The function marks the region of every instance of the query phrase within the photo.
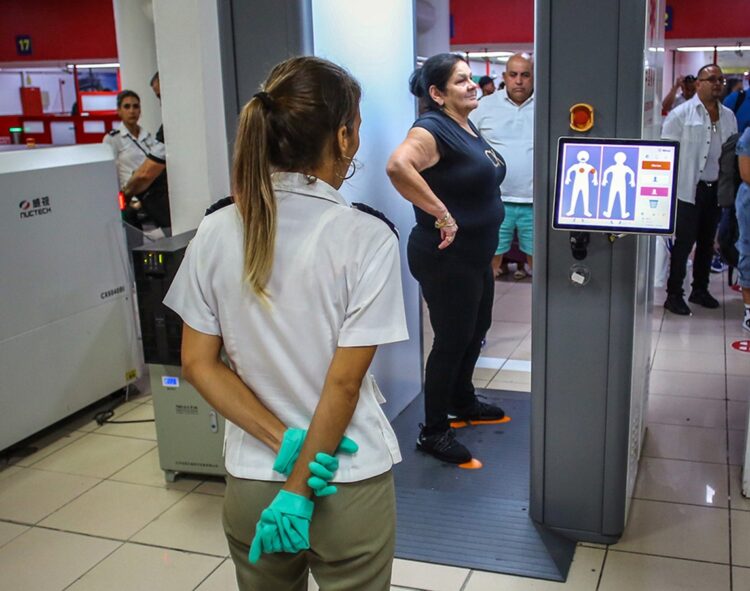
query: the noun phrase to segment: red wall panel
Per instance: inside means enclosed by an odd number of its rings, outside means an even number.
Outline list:
[[[450,11],[453,19],[454,35],[451,39],[451,44],[459,45],[505,43],[532,43],[534,34],[534,0],[450,0]],[[668,39],[741,38],[750,37],[750,0],[668,0],[667,4],[673,7],[673,29],[665,35]]]
[[[111,0],[77,0],[71,3],[58,0],[0,0],[0,62],[84,60],[89,59],[116,59],[117,53],[113,7]],[[28,56],[18,55],[15,38],[19,35],[30,35],[32,44],[32,54]]]
[[[450,44],[513,43],[532,43],[534,35],[534,0],[450,0],[450,10],[453,20],[453,36]]]
[[[666,39],[680,39],[743,38],[750,37],[750,3],[746,0],[669,0],[665,3],[673,8],[673,29],[666,33]]]
[[[100,143],[106,133],[112,129],[115,122],[120,120],[116,115],[71,116],[50,115],[46,114],[36,117],[20,116],[0,116],[0,145],[11,143],[9,128],[14,127],[23,127],[24,120],[44,123],[44,132],[34,134],[22,134],[21,139],[23,144],[26,138],[33,138],[37,144],[49,144],[51,140],[51,123],[57,121],[70,121],[74,124],[77,143]],[[84,122],[93,120],[102,121],[105,127],[104,132],[84,133]]]

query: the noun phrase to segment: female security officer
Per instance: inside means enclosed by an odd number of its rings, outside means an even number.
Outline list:
[[[359,84],[346,72],[329,61],[301,56],[279,64],[242,112],[236,142],[233,173],[234,203],[210,214],[201,223],[165,301],[185,320],[182,347],[183,374],[226,419],[225,463],[228,474],[224,510],[224,526],[241,590],[306,590],[309,569],[322,589],[388,590],[395,539],[395,499],[391,466],[401,459],[396,438],[379,404],[383,400],[373,379],[366,374],[377,345],[407,339],[397,241],[391,229],[379,219],[349,207],[338,192],[359,145]],[[219,358],[223,345],[231,361],[232,371]],[[319,498],[335,491],[328,483],[336,470],[336,495]],[[339,445],[340,465],[331,456]]]

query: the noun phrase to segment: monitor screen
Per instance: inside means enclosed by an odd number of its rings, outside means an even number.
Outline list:
[[[588,231],[613,233],[672,234],[675,226],[677,170],[679,143],[674,141],[622,139],[582,138],[563,137],[559,139],[552,227],[559,230]]]

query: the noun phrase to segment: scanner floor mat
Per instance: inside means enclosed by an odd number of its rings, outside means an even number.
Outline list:
[[[403,461],[394,468],[397,502],[397,532],[396,557],[401,558],[558,581],[565,580],[576,544],[537,527],[528,516],[530,445],[530,394],[491,390],[477,390],[478,394],[503,407],[511,422],[486,425],[470,425],[456,430],[458,440],[465,444],[484,465],[481,469],[467,470],[441,462],[417,450],[418,423],[423,420],[423,395],[419,396],[392,422],[400,443]]]

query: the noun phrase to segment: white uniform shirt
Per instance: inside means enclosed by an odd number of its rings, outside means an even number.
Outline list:
[[[155,145],[159,144],[149,132],[141,128],[138,137],[133,136],[123,124],[119,129],[110,131],[103,139],[103,143],[107,144],[112,148],[116,161],[121,189],[130,178],[135,170],[142,164]]]
[[[661,138],[680,142],[677,194],[679,200],[694,204],[697,184],[707,164],[711,142],[712,124],[707,110],[697,95],[670,111],[663,124]],[[719,119],[716,124],[721,144],[725,143],[729,136],[737,132],[736,118],[731,110],[719,103]]]
[[[237,208],[232,204],[209,215],[202,221],[164,302],[191,327],[206,334],[220,335],[234,370],[263,403],[289,427],[308,428],[320,397],[329,365],[336,348],[383,344],[407,339],[397,238],[386,224],[375,217],[349,207],[339,193],[320,179],[309,185],[306,175],[291,173],[273,174],[278,217],[273,269],[267,288],[270,295],[270,307],[259,300],[243,280],[243,228]],[[384,401],[372,376],[364,378],[358,404],[346,432],[360,447],[354,457],[342,453],[335,480],[341,482],[360,481],[386,472],[401,459],[396,436],[379,405]],[[228,421],[225,436],[225,461],[228,472],[236,477],[281,482],[286,478],[271,469],[276,456],[270,448]]]
[[[501,186],[502,198],[504,202],[515,203],[533,203],[533,146],[534,108],[533,95],[520,105],[510,100],[505,89],[481,99],[478,107],[470,113],[470,118],[481,134],[496,151],[501,154],[507,165],[506,175]]]

